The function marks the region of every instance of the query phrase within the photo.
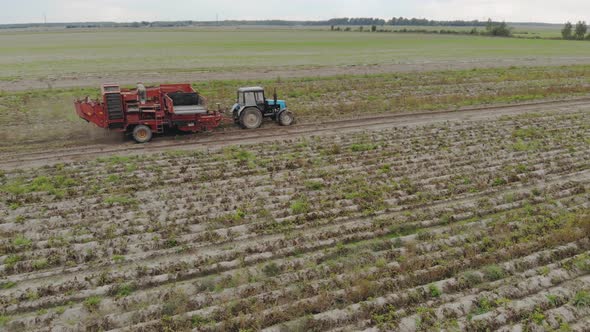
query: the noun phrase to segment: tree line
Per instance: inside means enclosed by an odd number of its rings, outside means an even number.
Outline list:
[[[476,20],[467,21],[461,20],[443,21],[414,18],[394,17],[387,21],[379,18],[336,18],[326,21],[327,25],[366,25],[373,26],[371,25],[381,26],[385,25],[398,26],[465,26],[482,27],[486,26],[488,22]],[[324,25],[323,23],[318,25]]]
[[[441,34],[452,34],[475,35],[489,36],[506,37],[511,37],[513,28],[508,26],[508,24],[504,22],[495,22],[490,19],[484,23],[485,29],[480,31],[475,25],[470,31],[463,31],[446,29],[434,30],[419,28],[407,28],[392,30],[379,29],[377,25],[373,24],[370,28],[370,32],[388,32],[411,33]],[[345,28],[338,27],[332,24],[331,27],[331,31],[353,31],[349,23]],[[365,31],[364,26],[362,25],[355,30],[361,32]]]
[[[475,20],[468,21],[460,20],[447,21],[427,20],[429,19],[407,18],[402,17],[396,18],[395,17],[387,22],[388,25],[401,26],[466,26],[481,27],[486,26],[487,22],[483,21]]]
[[[255,25],[268,26],[268,25],[279,26],[382,26],[462,26],[485,27],[489,22],[475,20],[469,21],[456,20],[452,21],[442,21],[414,18],[394,17],[388,20],[377,18],[367,17],[351,18],[345,17],[319,21],[298,21],[276,20],[235,20],[213,21],[156,21],[150,22],[146,21],[136,22],[83,22],[61,23],[49,23],[45,24],[39,23],[15,24],[0,24],[0,29],[27,28],[35,28],[50,27],[57,28],[61,27],[72,28],[93,28],[126,27],[136,28],[147,27],[176,27],[199,26],[230,26],[243,25],[250,26]]]
[[[574,26],[571,22],[567,22],[561,32],[563,39],[568,40],[590,40],[590,34],[587,34],[588,30],[588,24],[584,21],[578,21],[574,28]]]

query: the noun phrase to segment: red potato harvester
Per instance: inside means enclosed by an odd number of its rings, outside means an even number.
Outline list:
[[[225,117],[221,110],[211,111],[207,109],[205,98],[192,88],[191,84],[167,84],[156,87],[146,87],[142,84],[138,84],[136,89],[124,89],[115,84],[104,84],[101,88],[102,100],[92,100],[87,97],[82,100],[75,101],[75,108],[77,113],[81,118],[102,128],[128,133],[139,143],[145,143],[151,140],[154,133],[161,133],[174,128],[186,132],[210,131],[225,123],[236,123],[247,129],[255,129],[260,126],[264,117],[269,117],[283,125],[291,125],[294,121],[294,115],[287,109],[285,101],[277,100],[276,92],[273,99],[265,99],[264,89],[259,87],[238,89],[238,102],[232,107],[231,118]]]

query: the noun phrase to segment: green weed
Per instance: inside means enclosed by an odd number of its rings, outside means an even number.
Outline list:
[[[44,176],[39,176],[28,182],[21,178],[18,178],[8,182],[7,184],[0,186],[0,192],[16,195],[21,195],[34,192],[46,192],[60,198],[64,196],[67,188],[73,187],[79,185],[76,180],[61,175],[59,176],[50,177]]]
[[[114,255],[112,258],[114,262],[119,263],[120,263],[125,260],[125,256],[119,255]]]
[[[10,316],[0,315],[0,326],[5,326],[9,321],[10,323],[11,318]]]
[[[16,287],[16,283],[12,281],[6,281],[8,282],[4,282],[0,283],[0,289],[9,289],[14,287],[15,285]]]
[[[395,307],[388,305],[383,311],[378,313],[374,313],[371,317],[373,322],[379,328],[385,330],[393,330],[397,328],[400,320],[399,316],[396,311]]]
[[[505,274],[503,269],[500,267],[496,265],[492,265],[485,267],[483,272],[485,276],[488,280],[493,281],[498,280],[504,278]]]
[[[112,293],[115,293],[115,297],[117,298],[121,298],[126,297],[132,294],[135,290],[136,286],[133,284],[120,284],[122,285],[117,285],[115,291]]]
[[[309,204],[305,198],[299,198],[291,203],[290,208],[291,212],[294,214],[303,214],[308,212],[310,208]]]
[[[191,323],[193,328],[196,328],[203,327],[210,324],[214,322],[214,321],[208,318],[198,315],[193,315],[191,318]]]
[[[305,187],[310,190],[316,191],[321,190],[324,186],[322,182],[316,181],[306,181],[305,183]]]
[[[517,139],[516,143],[512,144],[512,149],[515,151],[521,152],[534,151],[538,150],[541,146],[540,142],[535,140],[531,141],[525,141],[521,139]]]
[[[264,266],[263,270],[262,270],[266,276],[271,277],[273,277],[279,275],[281,271],[280,267],[275,263],[273,262],[270,263]]]
[[[489,299],[485,298],[480,298],[477,303],[477,305],[474,311],[473,310],[473,314],[478,315],[484,314],[494,309],[494,305]]]
[[[430,284],[428,287],[429,292],[431,296],[437,298],[435,297],[439,297],[442,295],[442,291],[434,284]]]
[[[582,290],[582,291],[577,292],[572,300],[573,305],[579,308],[586,307],[590,307],[590,292]]]
[[[13,239],[12,243],[15,247],[20,249],[23,248],[27,248],[31,246],[33,241],[27,238],[23,236],[25,235],[19,235]]]
[[[45,268],[49,265],[47,259],[40,259],[33,261],[32,266],[35,270],[40,270]]]
[[[536,308],[533,313],[532,312],[529,319],[535,323],[540,325],[541,324],[542,324],[545,319],[545,315],[543,313],[542,309],[538,308]]]
[[[530,128],[522,128],[514,130],[512,136],[515,138],[526,139],[530,139],[541,138],[544,136],[540,129],[536,128],[528,127]]]
[[[22,257],[17,255],[9,255],[4,261],[4,263],[7,268],[11,268],[15,266],[16,264],[17,263],[22,260]]]
[[[92,296],[87,298],[83,301],[83,305],[86,310],[90,312],[96,312],[99,308],[100,304],[102,300],[100,297],[96,296]]]
[[[378,145],[374,144],[352,144],[350,148],[352,152],[361,152],[374,150],[378,148]]]

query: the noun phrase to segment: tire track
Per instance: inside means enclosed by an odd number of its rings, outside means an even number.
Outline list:
[[[296,138],[312,135],[325,135],[346,133],[362,130],[375,130],[406,126],[418,126],[446,122],[469,121],[477,121],[532,112],[551,111],[557,107],[563,112],[569,112],[582,109],[590,111],[590,97],[565,100],[556,100],[506,105],[469,108],[431,112],[426,112],[402,114],[392,114],[322,122],[315,124],[300,124],[288,128],[273,126],[252,131],[232,130],[221,132],[214,132],[207,138],[200,137],[180,142],[169,142],[175,138],[165,138],[148,144],[140,145],[129,143],[113,147],[106,145],[79,147],[62,151],[58,150],[6,155],[0,161],[0,168],[5,170],[53,165],[58,163],[88,160],[103,156],[113,155],[146,154],[166,151],[172,149],[194,150],[201,149],[213,149],[235,144],[251,144]]]

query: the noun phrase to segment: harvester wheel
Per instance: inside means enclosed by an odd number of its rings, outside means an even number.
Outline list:
[[[250,107],[252,108],[247,108],[243,110],[240,116],[240,124],[243,128],[248,129],[255,129],[260,127],[262,123],[263,117],[261,111],[256,108]]]
[[[278,115],[278,123],[282,126],[289,126],[293,124],[295,119],[294,116],[294,115],[291,111],[285,110]]]
[[[149,142],[152,138],[152,130],[147,126],[143,125],[139,125],[134,128],[133,132],[133,136],[134,140],[138,143],[144,143]]]

